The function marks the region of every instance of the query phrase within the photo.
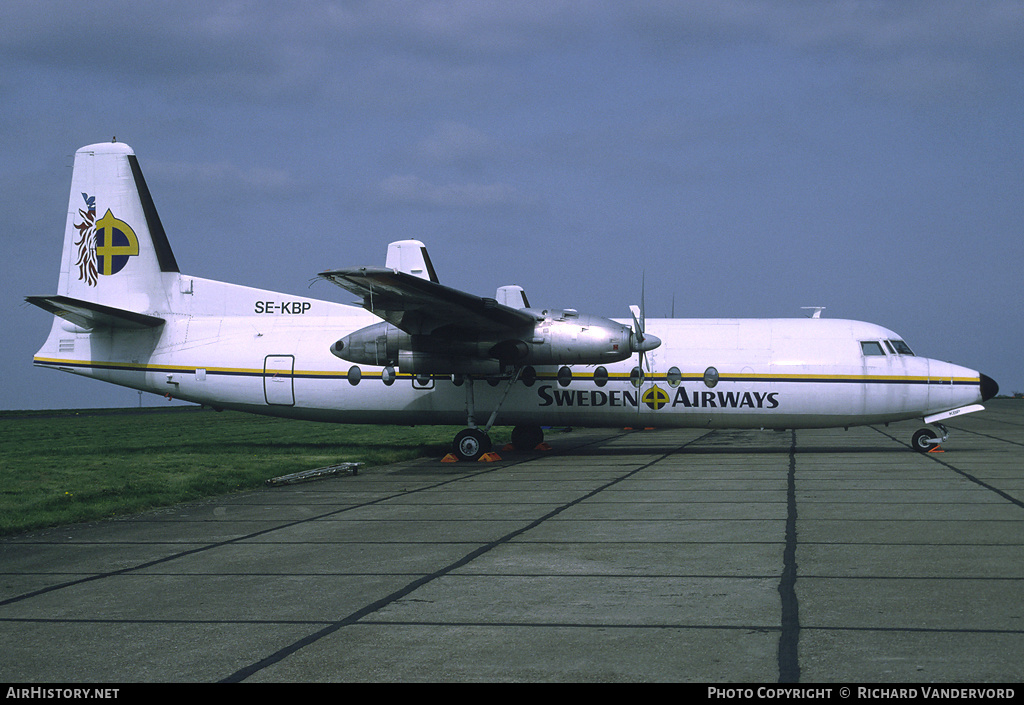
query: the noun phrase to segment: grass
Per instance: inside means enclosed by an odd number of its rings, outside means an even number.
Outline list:
[[[370,466],[427,456],[444,457],[458,428],[341,425],[288,420],[227,411],[220,413],[198,407],[173,407],[164,409],[0,412],[0,536],[47,527],[100,519],[258,487],[270,478],[342,462],[361,462]]]

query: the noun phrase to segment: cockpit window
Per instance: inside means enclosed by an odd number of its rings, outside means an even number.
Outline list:
[[[887,341],[887,343],[891,343],[895,348],[897,353],[901,355],[908,355],[913,356],[914,354],[910,348],[904,341],[900,340],[893,340],[891,341]]]
[[[884,356],[885,354],[881,344],[876,341],[862,341],[861,344],[863,355],[868,356]]]

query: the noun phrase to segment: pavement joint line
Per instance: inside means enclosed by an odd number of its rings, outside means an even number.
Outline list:
[[[945,457],[939,457],[932,454],[921,454],[979,486],[996,494],[1019,508],[1024,509],[1024,501],[1002,490],[959,468],[946,460]],[[888,437],[899,442],[895,437],[873,425],[871,428]]]
[[[62,673],[61,679],[154,678],[217,680],[324,629],[417,579],[435,574],[441,580],[351,623],[348,628],[253,672],[247,681],[325,679],[524,678],[578,679],[732,677],[784,682],[857,679],[1019,681],[1024,633],[1016,598],[1024,581],[1019,562],[1024,541],[1024,487],[1018,462],[1024,424],[1002,420],[1003,401],[989,413],[960,419],[943,455],[913,453],[901,439],[914,421],[866,426],[838,445],[827,431],[797,429],[771,435],[690,428],[685,436],[620,429],[589,429],[546,453],[511,454],[500,463],[442,468],[423,459],[384,467],[353,494],[346,478],[296,492],[200,501],[180,511],[126,519],[123,527],[100,522],[14,541],[0,578],[9,595],[61,580],[70,589],[33,600],[18,594],[0,621],[10,638],[9,666],[25,675]],[[282,610],[275,600],[296,576],[316,590],[310,599]],[[363,647],[352,661],[322,664],[324,655],[351,644]],[[122,648],[126,633],[147,644],[149,658],[133,660]],[[269,546],[306,546],[294,556],[276,560]],[[332,606],[329,589],[366,586]],[[514,530],[525,531],[487,555],[487,544]],[[192,609],[190,595],[211,595],[203,609]],[[511,652],[511,644],[537,646],[538,653]],[[235,594],[254,599],[253,609],[240,609]],[[365,528],[366,541],[339,528]],[[1024,419],[1024,405],[1016,405],[1011,419]],[[187,653],[177,648],[181,639],[193,640]],[[651,665],[652,654],[667,655],[664,663]],[[440,572],[459,559],[465,567]],[[144,592],[154,586],[159,603]],[[531,532],[530,521],[548,522]]]
[[[779,640],[778,653],[779,683],[796,683],[800,682],[799,641],[800,634],[799,603],[796,591],[796,584],[798,577],[798,565],[796,559],[797,541],[796,454],[796,431],[791,429],[791,440],[787,476],[787,515],[785,533],[785,547],[783,555],[783,569],[778,590],[780,595],[782,632]]]
[[[320,514],[281,524],[276,522],[274,526],[226,540],[210,543],[191,549],[174,553],[137,565],[113,571],[108,571],[57,584],[5,599],[0,601],[0,607],[12,604],[60,590],[100,580],[124,575],[218,548],[246,541],[284,529],[323,519],[359,508],[371,506],[400,497],[433,489],[471,477],[493,471],[498,468],[490,468],[468,473],[455,478],[446,478],[441,481],[351,505]]]
[[[345,627],[362,622],[365,617],[374,613],[413,592],[421,587],[470,563],[481,556],[542,524],[569,509],[671,456],[682,448],[712,435],[713,430],[670,451],[660,453],[656,458],[634,468],[558,507],[495,540],[486,543],[446,566],[432,573],[425,575],[388,595],[367,605],[345,617],[297,641],[258,661],[240,669],[220,681],[224,683],[242,682],[256,673],[280,662],[309,645],[313,644]]]

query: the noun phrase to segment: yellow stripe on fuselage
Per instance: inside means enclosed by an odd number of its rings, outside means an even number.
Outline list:
[[[276,371],[268,372],[262,368],[247,368],[203,366],[187,366],[144,363],[80,360],[35,356],[33,362],[50,366],[69,366],[91,369],[118,370],[145,372],[165,372],[194,373],[199,369],[215,374],[255,376],[269,374],[297,377],[346,377],[349,372],[334,370],[295,370],[291,372]],[[719,382],[759,381],[770,382],[818,382],[911,383],[915,384],[928,383],[979,383],[978,379],[971,377],[944,377],[850,374],[799,374],[746,373],[737,375],[722,374]],[[644,382],[667,382],[665,373],[645,373]],[[609,372],[608,380],[630,381],[630,373]],[[680,382],[703,382],[703,374],[682,375]],[[594,381],[593,373],[573,375],[573,381]],[[538,373],[538,379],[551,380],[558,379],[556,373]],[[365,372],[364,376],[372,378],[380,376],[378,371]],[[419,375],[397,373],[400,378],[413,378]]]

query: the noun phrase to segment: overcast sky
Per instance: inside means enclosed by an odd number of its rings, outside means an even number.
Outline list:
[[[897,330],[920,355],[955,361],[995,377],[1004,392],[1024,391],[1024,8],[1021,0],[855,2],[851,0],[539,1],[167,2],[6,0],[0,10],[0,177],[3,343],[0,407],[8,409],[138,405],[137,392],[33,367],[30,360],[49,332],[50,316],[22,301],[25,295],[55,293],[74,150],[114,137],[134,147],[183,273],[338,301],[349,301],[342,289],[309,280],[325,268],[383,263],[387,242],[412,237],[425,241],[442,282],[487,297],[503,284],[524,285],[532,303],[625,318],[645,279],[648,316],[699,317],[798,317],[802,306],[826,306],[825,317],[868,320]]]

